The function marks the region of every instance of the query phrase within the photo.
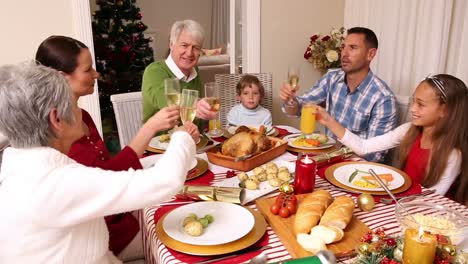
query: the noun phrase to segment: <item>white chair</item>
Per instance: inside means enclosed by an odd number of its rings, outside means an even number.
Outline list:
[[[121,148],[122,148],[129,144],[133,137],[135,136],[142,125],[142,92],[132,92],[130,93],[115,94],[110,97],[112,102],[118,130],[120,144]]]
[[[228,113],[233,106],[237,104],[236,95],[236,86],[238,82],[244,74],[215,74],[215,82],[219,85],[220,93],[220,97],[222,102],[222,106],[220,110],[220,118],[222,126],[227,126],[227,120],[226,118]],[[272,112],[273,108],[272,87],[272,73],[248,73],[257,77],[263,85],[265,92],[265,96],[262,101],[261,105],[267,109]]]

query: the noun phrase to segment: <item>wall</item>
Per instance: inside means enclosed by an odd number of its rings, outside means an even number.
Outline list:
[[[165,56],[169,47],[169,36],[170,28],[176,20],[193,19],[201,24],[205,31],[205,45],[207,48],[210,44],[211,34],[211,24],[212,0],[198,0],[194,1],[180,0],[138,0],[137,3],[141,10],[143,16],[142,20],[148,27],[148,33],[154,33],[155,37],[155,43],[153,43],[155,48],[155,58],[158,59],[165,58]]]
[[[38,46],[47,37],[53,34],[59,34],[63,35],[74,36],[72,24],[72,12],[71,1],[57,0],[32,1],[24,0],[16,0],[14,1],[2,1],[2,5],[0,9],[0,31],[2,34],[2,42],[0,52],[0,65],[11,63],[15,63],[29,59],[33,59]]]
[[[282,103],[279,97],[279,91],[281,83],[287,80],[287,73],[288,65],[299,65],[301,69],[300,85],[301,89],[299,93],[302,93],[313,85],[321,75],[313,66],[302,57],[309,42],[309,38],[315,33],[328,33],[332,27],[340,27],[343,25],[344,9],[344,0],[330,0],[326,1],[316,0],[293,0],[289,1],[277,0],[262,0],[261,5],[261,72],[271,72],[273,75],[273,100],[275,107],[273,113],[273,124],[284,124],[299,127],[299,120],[286,117],[281,111],[280,107]]]

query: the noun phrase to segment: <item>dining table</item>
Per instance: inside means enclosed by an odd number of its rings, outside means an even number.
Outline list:
[[[170,264],[187,263],[195,263],[216,258],[218,256],[200,256],[181,253],[168,247],[158,238],[156,230],[158,221],[164,214],[181,205],[171,204],[175,199],[166,203],[152,206],[142,209],[140,220],[143,237],[143,241],[146,263]],[[402,228],[395,215],[395,204],[385,204],[378,201],[372,210],[368,211],[362,211],[357,205],[354,210],[354,216],[364,223],[371,230],[383,229],[387,235],[394,235],[402,233]],[[263,237],[251,247],[269,245],[268,249],[263,250],[267,257],[267,261],[270,263],[290,260],[292,257],[278,235],[272,227],[267,223],[266,231]],[[196,155],[198,159],[201,159],[208,162],[208,168],[203,174],[196,178],[186,182],[186,184],[215,186],[228,178],[235,176],[239,171],[217,165],[209,162],[206,153],[201,153]],[[326,164],[318,168],[318,170],[315,181],[315,190],[321,189],[329,191],[332,196],[336,197],[344,195],[349,196],[356,201],[357,195],[337,187],[329,182],[324,175],[327,168],[334,164]],[[425,196],[424,198],[433,204],[439,204],[457,211],[468,218],[468,208],[456,202],[436,193],[432,193]],[[256,251],[213,263],[248,263],[251,258],[259,254],[262,251]],[[297,153],[290,151],[284,153],[271,161],[273,162],[277,161],[294,163],[297,159]],[[246,207],[258,211],[255,200],[244,205]],[[365,160],[356,156],[338,162],[355,161],[360,161],[365,162]],[[280,192],[276,190],[258,199],[277,196]],[[344,259],[338,259],[338,262],[347,263],[352,263],[353,259],[348,257]],[[297,129],[289,127],[282,127],[287,128],[291,132],[297,132]],[[418,185],[419,192],[424,191],[426,189]],[[464,245],[466,251],[468,246]]]

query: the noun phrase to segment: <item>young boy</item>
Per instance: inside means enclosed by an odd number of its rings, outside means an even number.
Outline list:
[[[260,103],[264,96],[264,87],[257,77],[250,75],[244,75],[239,81],[236,87],[237,96],[240,103],[234,106],[229,112],[227,116],[227,120],[229,124],[238,126],[241,125],[272,125],[272,117],[270,111],[260,105]]]

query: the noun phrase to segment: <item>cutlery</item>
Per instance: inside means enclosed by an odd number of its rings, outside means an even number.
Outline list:
[[[420,196],[425,196],[431,194],[435,192],[435,190],[429,189],[430,190],[426,190],[418,194],[415,194],[406,196],[396,197],[397,200],[399,200],[403,198],[407,198],[409,197],[413,198],[409,200],[412,200]],[[393,200],[389,198],[381,198],[380,201],[381,202],[385,204],[392,204],[393,202]]]
[[[238,256],[244,254],[257,251],[260,250],[266,250],[272,247],[270,246],[266,245],[268,246],[259,246],[245,249],[229,255],[215,258],[210,260],[194,263],[197,264],[206,264],[215,262],[227,259]]]
[[[394,195],[378,176],[373,169],[369,169],[369,172],[384,190],[389,194],[391,198],[395,201],[396,205],[403,209],[403,210],[415,223],[419,223],[418,222],[406,209],[401,203],[399,203],[397,199]]]

